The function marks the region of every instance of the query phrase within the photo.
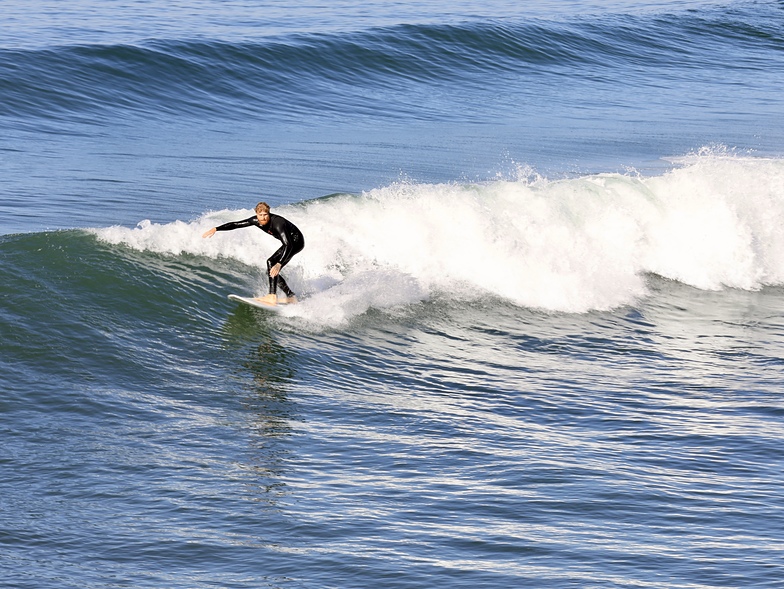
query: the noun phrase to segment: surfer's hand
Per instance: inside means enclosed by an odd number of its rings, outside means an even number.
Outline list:
[[[213,236],[216,231],[216,228],[211,228],[202,235],[203,238],[208,238]]]
[[[281,269],[281,264],[277,262],[270,270],[269,274],[272,278],[276,277],[279,273]]]

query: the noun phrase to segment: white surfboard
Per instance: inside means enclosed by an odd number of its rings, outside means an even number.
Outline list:
[[[245,297],[233,294],[229,294],[228,297],[231,300],[237,301],[263,310],[277,313],[280,312],[285,305],[274,305],[263,302],[260,298]]]

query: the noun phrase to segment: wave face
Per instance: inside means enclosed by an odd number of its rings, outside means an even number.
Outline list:
[[[356,32],[302,33],[236,41],[188,39],[158,39],[128,43],[64,44],[45,47],[0,49],[0,116],[29,118],[116,117],[122,113],[149,116],[182,115],[200,117],[330,117],[349,110],[369,117],[470,119],[470,111],[454,112],[454,104],[436,99],[439,94],[485,95],[488,88],[514,96],[536,95],[542,85],[602,81],[610,89],[646,84],[651,92],[697,83],[766,87],[772,97],[781,91],[780,69],[784,58],[784,45],[779,8],[769,3],[714,8],[709,10],[651,14],[584,15],[566,20],[467,20],[455,23],[407,24],[375,27]],[[501,114],[513,105],[494,104]]]
[[[656,177],[608,174],[553,181],[521,173],[521,179],[475,184],[431,184],[399,183],[357,195],[338,195],[276,209],[304,230],[308,246],[287,268],[293,287],[309,299],[290,313],[337,324],[372,308],[386,308],[441,296],[471,300],[490,297],[527,307],[560,312],[582,312],[626,306],[647,295],[646,276],[653,274],[704,290],[731,288],[751,290],[784,283],[784,160],[712,155],[685,157],[681,167]],[[266,288],[260,274],[266,257],[276,248],[274,240],[254,229],[222,233],[207,241],[198,236],[210,226],[249,215],[252,211],[224,211],[205,215],[190,223],[153,224],[146,220],[133,229],[119,226],[93,230],[101,241],[157,253],[230,258],[255,269],[257,293]]]

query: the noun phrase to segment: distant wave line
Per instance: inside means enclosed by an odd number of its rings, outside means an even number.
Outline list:
[[[269,40],[233,43],[221,41],[152,40],[136,45],[74,45],[35,50],[0,50],[0,116],[50,117],[64,114],[114,111],[171,112],[226,116],[273,108],[310,109],[315,112],[329,111],[341,96],[363,92],[404,91],[415,85],[459,84],[461,88],[503,84],[504,76],[593,76],[603,68],[632,79],[643,69],[669,68],[674,76],[685,76],[696,67],[718,70],[764,68],[771,59],[782,58],[784,39],[781,28],[742,18],[742,14],[729,10],[703,15],[681,14],[676,17],[619,15],[570,21],[468,22],[457,25],[401,25],[345,34],[300,34]]]

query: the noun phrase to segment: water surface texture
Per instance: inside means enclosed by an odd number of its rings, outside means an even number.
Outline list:
[[[0,586],[18,589],[180,588],[184,589],[549,588],[782,588],[784,573],[784,7],[781,2],[418,1],[306,3],[188,0],[161,3],[84,0],[71,2],[9,0],[0,12]],[[236,305],[226,295],[265,293],[265,261],[278,243],[254,228],[200,237],[216,224],[248,217],[261,199],[304,231],[307,246],[283,272],[302,302],[274,315]]]

